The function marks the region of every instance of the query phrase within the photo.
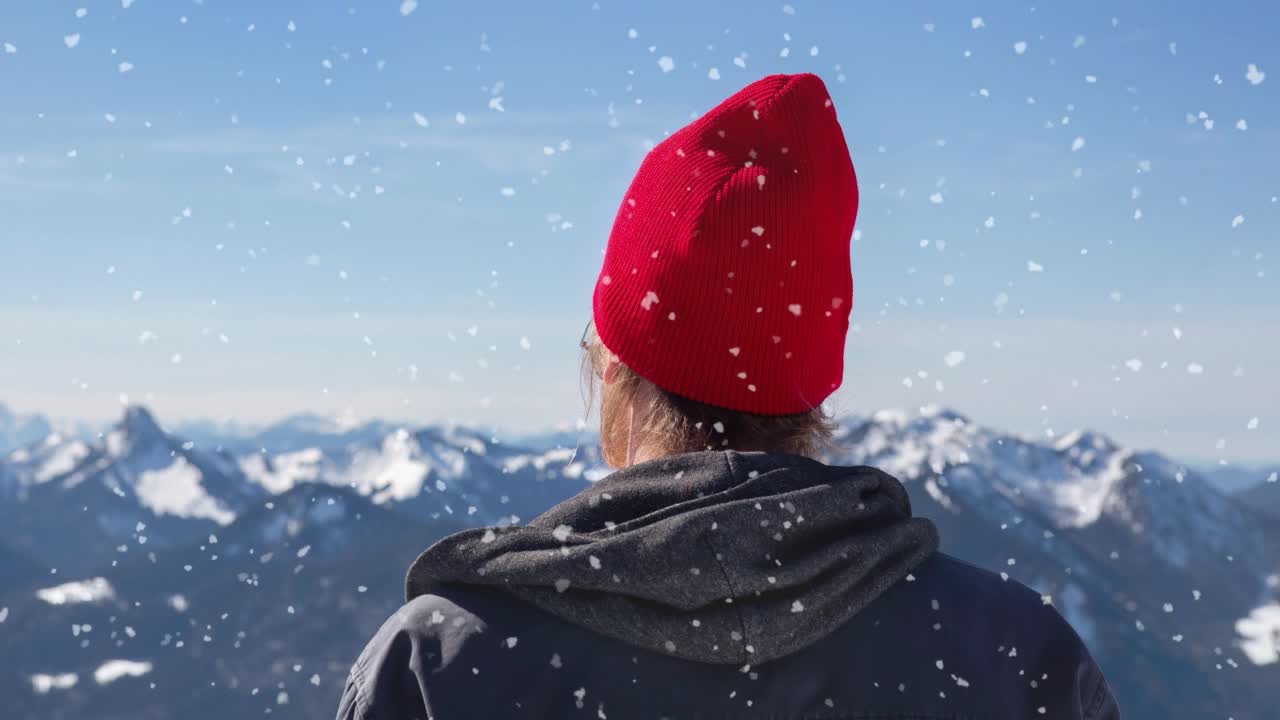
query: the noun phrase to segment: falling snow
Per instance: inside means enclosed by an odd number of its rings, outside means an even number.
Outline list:
[[[1097,19],[1068,7],[1011,13],[973,7],[931,16],[886,6],[885,38],[840,43],[856,12],[836,5],[773,5],[765,21],[678,4],[626,18],[602,3],[493,10],[401,0],[320,11],[304,1],[222,17],[202,0],[173,11],[166,3],[120,0],[7,22],[0,43],[5,78],[55,93],[11,93],[0,171],[11,235],[26,238],[0,337],[24,387],[0,404],[0,496],[22,512],[0,519],[0,558],[13,547],[36,568],[14,596],[0,588],[0,623],[36,655],[46,634],[78,659],[12,657],[23,701],[92,703],[99,692],[165,699],[191,668],[226,667],[197,694],[276,718],[310,716],[342,686],[358,647],[312,628],[377,628],[404,591],[369,560],[468,526],[467,544],[494,552],[553,502],[614,472],[600,457],[600,415],[573,389],[577,333],[602,303],[616,303],[670,357],[704,358],[709,378],[748,398],[774,397],[798,377],[757,370],[769,357],[800,365],[818,332],[848,343],[837,410],[853,399],[910,409],[838,417],[836,463],[877,467],[903,479],[917,513],[946,515],[945,546],[994,568],[1114,655],[1242,682],[1251,665],[1280,664],[1280,593],[1266,504],[1278,482],[1267,389],[1274,387],[1276,180],[1267,151],[1276,104],[1264,87],[1269,45],[1207,24],[1176,40],[1149,3]],[[669,223],[592,285],[615,219],[643,215],[617,196],[648,153],[745,83],[778,72],[821,75],[859,169],[857,228],[851,230],[855,291],[820,288],[816,276],[831,262],[769,213],[733,218],[724,231],[741,259],[679,283],[644,273],[644,263],[681,257],[715,234],[694,227],[680,196],[724,165],[760,207],[778,207],[810,186],[795,143],[720,135],[668,189]],[[629,562],[600,541],[625,527],[603,509],[599,527],[541,526],[550,557],[573,552],[573,569],[544,576],[536,591],[561,602],[629,581]],[[921,657],[920,677],[883,677],[825,698],[815,712],[851,712],[859,694],[980,695],[989,679],[938,647]],[[819,601],[786,595],[788,535],[815,522],[762,500],[757,506],[776,621],[811,624],[826,617]],[[594,660],[511,630],[468,640],[567,677]],[[1051,681],[1007,643],[995,650],[1036,698],[1023,714],[1048,715]],[[727,695],[738,715],[758,711],[767,672],[750,664]],[[597,718],[624,713],[574,676],[558,693]],[[946,599],[920,603],[922,629],[941,638],[955,626]],[[692,555],[669,566],[690,588],[717,577],[709,558]],[[871,79],[916,103],[908,114],[861,102]],[[438,633],[466,626],[459,607],[441,603],[422,622]],[[730,448],[738,426],[708,417],[699,436]],[[680,620],[684,633],[719,633],[702,608]],[[690,635],[654,635],[651,649],[688,653]],[[460,671],[488,683],[507,670],[478,659]],[[1229,471],[1243,468],[1250,495],[1228,498]],[[714,554],[732,550],[721,519],[710,527]],[[1122,675],[1124,699],[1160,688]],[[675,34],[654,16],[688,15]],[[140,401],[165,422],[129,415]],[[629,681],[652,692],[642,662]],[[734,303],[767,284],[768,300]],[[894,26],[915,40],[888,44]]]

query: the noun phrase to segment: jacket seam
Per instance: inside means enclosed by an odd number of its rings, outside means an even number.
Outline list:
[[[708,534],[704,531],[701,535],[701,539],[705,542],[712,554],[712,558],[720,572],[726,586],[730,593],[731,597],[736,597],[738,594],[718,553]],[[745,648],[750,644],[744,618],[741,609],[735,605],[734,610],[742,636],[743,648],[742,662],[750,662],[750,655]],[[721,456],[724,461],[731,476],[736,478],[736,472],[729,458],[729,453],[722,453]]]

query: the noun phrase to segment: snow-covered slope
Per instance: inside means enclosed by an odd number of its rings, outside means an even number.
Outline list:
[[[214,527],[228,525],[249,502],[268,493],[246,479],[231,456],[201,450],[164,432],[145,408],[129,407],[120,421],[98,441],[89,443],[56,435],[11,453],[0,472],[0,521],[5,526],[0,536],[24,552],[62,571],[88,570],[114,557],[130,538],[143,538],[160,547],[185,543]]]
[[[150,718],[319,717],[331,714],[351,662],[364,642],[402,601],[404,568],[425,545],[463,526],[444,522],[428,525],[376,506],[350,489],[302,483],[282,494],[257,501],[233,522],[185,547],[152,550],[149,544],[137,546],[114,567],[0,597],[8,617],[0,627],[0,694],[5,695],[6,717]]]
[[[54,434],[10,453],[0,465],[0,536],[28,554],[62,570],[87,570],[116,557],[131,538],[140,537],[165,547],[189,541],[217,527],[229,525],[250,502],[310,482],[352,488],[375,503],[425,520],[456,515],[471,524],[503,524],[524,521],[580,489],[600,472],[588,466],[596,456],[594,449],[576,452],[568,448],[533,450],[512,447],[463,427],[429,427],[411,431],[378,421],[352,426],[301,415],[234,443],[206,446],[166,432],[144,407],[128,407],[119,423],[94,443]]]
[[[832,462],[878,466],[905,481],[917,512],[935,519],[942,532],[943,550],[1028,583],[1058,607],[1087,640],[1121,693],[1127,710],[1140,717],[1157,717],[1175,707],[1195,718],[1212,716],[1225,708],[1255,708],[1262,697],[1277,699],[1242,646],[1252,640],[1242,636],[1237,622],[1271,597],[1270,579],[1280,565],[1280,527],[1214,489],[1198,473],[1161,455],[1121,447],[1099,432],[1076,431],[1047,442],[983,427],[953,410],[927,406],[916,413],[883,410],[869,417],[846,420]],[[1156,667],[1166,675],[1158,695],[1148,687]]]
[[[582,488],[600,473],[588,465],[595,451],[575,453],[570,447],[538,451],[511,447],[466,428],[450,426],[410,430],[400,427],[375,440],[344,434],[324,445],[274,454],[256,453],[240,456],[240,471],[271,492],[282,492],[299,482],[319,482],[354,488],[377,504],[393,507],[423,519],[454,515],[468,517],[471,524],[504,524],[527,519]]]
[[[23,447],[12,450],[0,465],[0,498],[24,500],[33,486],[40,485],[73,471],[92,451],[88,443],[74,438],[66,438],[56,433],[51,433]]]
[[[1163,562],[1180,567],[1217,560],[1228,554],[1252,564],[1261,577],[1266,568],[1263,557],[1265,542],[1257,522],[1244,509],[1209,485],[1198,473],[1159,454],[1122,448],[1097,431],[1073,431],[1046,444],[978,425],[956,411],[927,406],[912,417],[900,411],[882,411],[867,419],[848,423],[833,461],[876,466],[906,481],[917,481],[931,498],[947,509],[961,502],[995,523],[1008,523],[1021,516],[1041,531],[1081,530],[1096,526],[1117,526],[1129,531],[1128,543],[1147,545]]]

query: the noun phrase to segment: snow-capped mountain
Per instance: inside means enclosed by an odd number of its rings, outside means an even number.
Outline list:
[[[506,524],[530,517],[585,487],[589,475],[586,460],[574,457],[573,449],[561,448],[539,452],[509,447],[461,427],[395,430],[375,442],[356,440],[327,451],[314,447],[278,455],[256,454],[241,457],[240,468],[248,477],[273,492],[281,492],[299,481],[316,482],[352,487],[378,504],[392,506],[425,520],[452,515],[469,517],[472,524]]]
[[[240,472],[269,492],[282,493],[300,482],[314,482],[353,488],[373,501],[427,520],[452,514],[469,516],[471,524],[504,524],[528,518],[580,489],[600,474],[599,452],[591,433],[520,437],[513,445],[472,429],[454,425],[410,429],[402,425],[377,420],[359,423],[302,413],[261,429],[238,435],[200,425],[185,427],[204,428],[204,447],[235,454]]]
[[[98,441],[90,442],[52,435],[32,446],[11,452],[0,470],[0,521],[4,526],[3,537],[23,552],[65,572],[83,572],[111,560],[131,538],[145,538],[157,547],[183,544],[217,527],[228,525],[252,501],[268,493],[244,477],[233,458],[225,453],[205,452],[164,432],[145,408],[129,407],[120,421]]]
[[[52,426],[47,419],[39,415],[19,415],[14,413],[4,405],[0,403],[0,454],[12,449],[33,443],[47,436],[53,432]]]
[[[373,442],[393,431],[399,424],[379,420],[357,422],[310,413],[300,413],[263,427],[245,426],[233,421],[218,423],[206,421],[180,423],[172,429],[175,434],[208,448],[225,448],[234,452],[261,451],[271,453],[285,453],[304,449],[337,447],[354,442]]]
[[[59,571],[56,575],[26,573],[11,593],[0,589],[0,606],[24,623],[16,644],[0,645],[0,665],[20,663],[20,682],[5,695],[24,698],[32,718],[62,707],[64,717],[155,715],[190,705],[189,675],[217,677],[216,685],[198,690],[210,718],[227,713],[307,717],[330,711],[351,657],[401,597],[404,566],[434,539],[466,526],[523,522],[605,474],[593,433],[559,432],[509,443],[465,427],[408,428],[389,423],[350,425],[303,417],[242,439],[195,442],[167,433],[141,408],[130,408],[117,426],[95,443],[53,435],[13,452],[0,465],[0,543]],[[904,480],[917,512],[939,523],[944,551],[1026,582],[1059,608],[1082,635],[1112,681],[1128,718],[1252,717],[1279,701],[1274,628],[1280,572],[1280,530],[1256,506],[1222,494],[1198,472],[1156,453],[1121,447],[1100,432],[1080,430],[1047,441],[987,428],[952,410],[930,407],[911,414],[891,410],[844,420],[827,462],[876,466]],[[155,682],[143,707],[129,684]],[[92,634],[67,636],[65,628],[87,626]]]
[[[0,402],[0,457],[11,451],[37,442],[46,438],[51,434],[88,440],[95,438],[100,432],[101,428],[94,423],[77,420],[55,420],[38,413],[16,413]]]
[[[232,522],[253,500],[284,492],[304,481],[351,488],[375,502],[426,521],[454,515],[472,524],[506,524],[526,520],[585,486],[594,472],[595,450],[513,448],[461,426],[410,430],[376,422],[347,427],[304,416],[266,429],[238,444],[202,445],[164,431],[145,407],[129,407],[121,420],[98,441],[90,442],[54,434],[10,453],[0,467],[0,520],[9,526],[0,533],[19,549],[63,571],[82,572],[115,558],[133,537],[147,538],[155,547],[183,544]]]
[[[889,410],[845,423],[831,462],[877,466],[905,481],[918,514],[933,518],[942,531],[943,550],[1024,581],[1053,601],[1084,638],[1120,692],[1127,717],[1214,717],[1227,710],[1237,718],[1253,716],[1247,710],[1277,698],[1264,681],[1280,667],[1259,668],[1243,650],[1237,622],[1270,600],[1276,588],[1271,580],[1280,564],[1280,528],[1251,509],[1218,492],[1193,471],[1161,455],[1120,447],[1100,432],[1076,431],[1044,443],[983,427],[954,411],[929,407],[914,415]],[[1158,692],[1144,691],[1156,666],[1169,683]]]
[[[980,426],[956,412],[928,406],[913,418],[897,412],[880,412],[868,420],[845,425],[849,433],[841,438],[844,449],[833,454],[832,461],[876,466],[906,481],[916,480],[930,499],[951,512],[961,503],[993,524],[1018,523],[1023,535],[1101,529],[1122,533],[1127,549],[1139,544],[1166,565],[1183,568],[1217,562],[1230,553],[1233,562],[1262,576],[1267,570],[1267,539],[1256,516],[1210,486],[1199,474],[1157,453],[1122,448],[1097,432],[1073,431],[1045,445]]]

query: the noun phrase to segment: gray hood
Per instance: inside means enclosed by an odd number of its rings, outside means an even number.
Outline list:
[[[875,468],[829,466],[805,457],[778,453],[711,451],[670,456],[617,471],[523,526],[472,529],[447,537],[426,550],[411,566],[406,581],[409,601],[444,585],[479,585],[500,588],[560,618],[633,645],[695,661],[722,664],[762,663],[799,651],[835,630],[937,550],[938,532],[930,520],[912,517],[908,496],[899,481]]]

